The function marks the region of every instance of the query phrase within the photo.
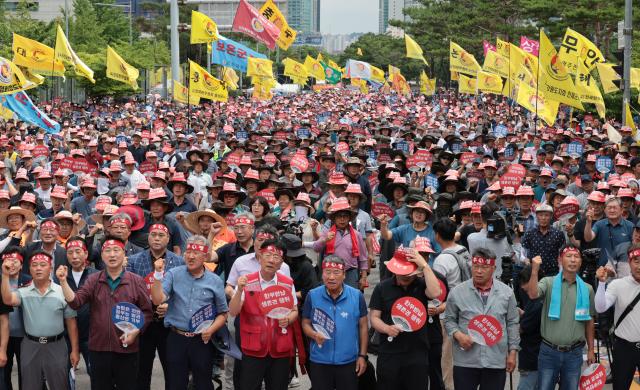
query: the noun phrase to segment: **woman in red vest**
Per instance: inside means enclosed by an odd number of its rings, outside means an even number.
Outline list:
[[[264,380],[267,390],[287,390],[289,381],[289,362],[295,352],[292,326],[298,317],[296,296],[293,280],[278,271],[283,261],[284,245],[275,240],[266,240],[262,244],[256,256],[260,263],[261,270],[238,278],[236,290],[229,304],[229,314],[240,318],[240,334],[242,354],[242,370],[243,374],[240,380],[240,390],[252,390],[259,387]],[[260,306],[265,304],[262,291],[273,286],[281,286],[287,294],[278,297],[291,302],[292,311],[281,319],[267,318]]]

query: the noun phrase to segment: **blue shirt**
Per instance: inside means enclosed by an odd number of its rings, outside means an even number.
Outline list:
[[[156,260],[152,258],[150,250],[146,250],[128,257],[127,270],[145,278],[154,272],[154,267],[153,262]],[[173,268],[184,264],[183,258],[168,250],[166,250],[163,256],[165,263],[165,269],[169,270]]]
[[[626,243],[631,241],[634,227],[634,224],[628,220],[622,218],[619,223],[614,226],[605,218],[592,225],[592,229],[596,236],[597,247],[601,248],[601,252],[599,260],[599,265],[604,266],[607,262],[609,258],[614,258],[616,252],[616,248],[621,244]]]
[[[391,230],[393,236],[393,240],[400,245],[407,247],[411,247],[411,243],[415,240],[416,237],[425,237],[429,239],[432,247],[436,253],[439,253],[441,249],[437,243],[435,239],[435,234],[431,225],[427,224],[426,228],[418,232],[413,228],[413,224],[409,223],[392,229]]]
[[[163,292],[168,298],[168,309],[164,321],[165,327],[175,327],[179,329],[188,331],[191,318],[199,309],[209,304],[213,304],[218,315],[228,311],[223,282],[218,276],[211,272],[205,270],[204,274],[198,278],[194,278],[187,269],[186,265],[173,268],[166,272],[163,282]]]
[[[76,198],[71,201],[71,211],[73,214],[78,213],[82,214],[83,219],[91,221],[91,215],[95,214],[96,198],[94,197],[91,201],[87,202],[84,196],[81,196]]]

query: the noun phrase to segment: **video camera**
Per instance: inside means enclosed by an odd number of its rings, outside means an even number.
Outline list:
[[[506,223],[503,217],[495,213],[487,219],[487,238],[499,240],[506,237],[507,230],[506,229]]]

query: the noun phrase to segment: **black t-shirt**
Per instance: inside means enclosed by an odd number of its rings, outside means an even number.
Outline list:
[[[396,276],[384,280],[375,287],[370,300],[369,307],[372,310],[377,310],[381,311],[381,320],[387,324],[392,325],[391,310],[395,301],[403,297],[413,297],[419,299],[426,309],[429,301],[425,293],[426,285],[424,279],[418,277],[405,289],[396,284]],[[427,333],[428,333],[428,326],[424,326],[416,332],[402,332],[389,343],[387,334],[381,334],[381,340],[379,350],[379,354],[401,354],[421,352],[426,355],[429,344]]]
[[[235,242],[233,243],[229,243],[224,245],[218,249],[216,251],[218,258],[218,262],[219,266],[216,268],[215,273],[222,277],[225,284],[225,286],[231,269],[236,259],[246,254],[254,252],[254,247],[252,244],[247,252],[241,246],[239,242]]]
[[[591,242],[587,242],[584,237],[584,231],[586,223],[587,217],[586,219],[586,214],[581,214],[579,219],[576,223],[574,227],[574,238],[580,242],[580,252],[588,249],[597,248],[597,239],[592,240]],[[598,221],[593,221],[592,226],[597,222]]]
[[[13,307],[6,305],[0,298],[0,315],[3,314],[7,314],[12,312],[13,311]]]
[[[460,229],[460,245],[464,246],[465,248],[469,249],[468,238],[469,235],[473,233],[479,232],[481,230],[476,230],[475,225],[471,224],[470,225],[466,225]]]

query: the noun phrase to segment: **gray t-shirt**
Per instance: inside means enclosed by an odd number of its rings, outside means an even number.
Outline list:
[[[469,251],[473,257],[474,250],[481,248],[490,249],[496,255],[496,269],[494,273],[494,278],[500,278],[502,271],[502,262],[501,257],[510,254],[512,250],[511,246],[508,242],[507,238],[505,237],[501,239],[487,239],[487,231],[485,227],[479,232],[470,234],[468,237]]]
[[[432,266],[433,270],[441,274],[446,277],[447,283],[449,290],[452,289],[462,282],[460,270],[458,263],[454,255],[449,253],[442,253],[436,257]],[[457,243],[454,247],[447,248],[454,252],[456,252],[465,248]]]

